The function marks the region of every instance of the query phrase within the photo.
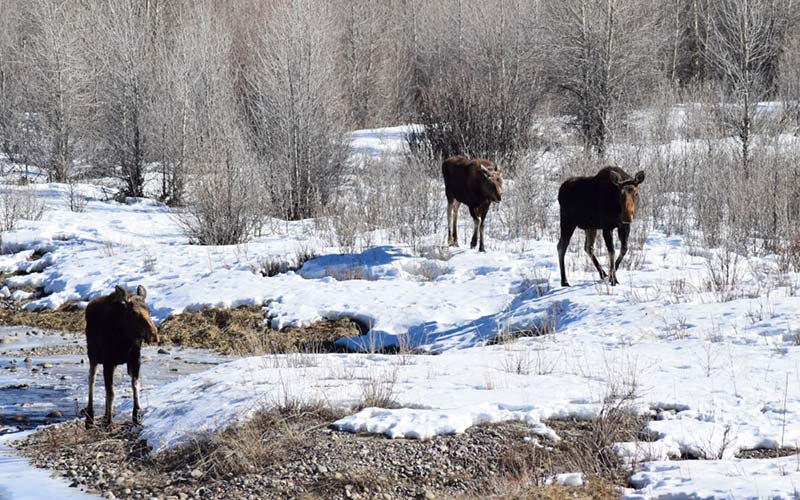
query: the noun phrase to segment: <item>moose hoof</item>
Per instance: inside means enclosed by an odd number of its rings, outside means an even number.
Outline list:
[[[562,281],[561,284],[562,287],[568,287],[571,285],[566,281]]]
[[[132,420],[133,424],[137,426],[141,426],[141,416],[139,412],[134,410]]]

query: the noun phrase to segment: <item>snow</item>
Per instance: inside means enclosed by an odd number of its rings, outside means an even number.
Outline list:
[[[61,500],[90,500],[99,499],[99,496],[86,494],[74,488],[70,488],[63,482],[50,476],[46,470],[34,468],[26,459],[14,455],[8,444],[11,441],[23,438],[31,433],[17,433],[12,435],[0,436],[0,498],[4,500],[38,500],[44,498],[57,498]]]
[[[790,459],[736,460],[738,450],[754,448],[790,448],[800,441],[800,299],[795,294],[800,276],[779,271],[776,256],[741,257],[738,284],[725,299],[707,287],[709,259],[717,250],[696,251],[682,236],[650,231],[640,254],[630,251],[626,262],[640,264],[619,270],[620,287],[598,281],[577,240],[567,258],[570,288],[560,287],[553,239],[504,241],[487,236],[490,251],[484,254],[460,247],[437,259],[376,234],[376,245],[352,254],[340,254],[314,221],[269,221],[261,235],[245,245],[218,247],[190,246],[168,208],[151,200],[106,201],[102,190],[85,184],[77,188],[88,201],[83,214],[68,211],[66,185],[34,184],[49,208],[41,221],[23,221],[18,229],[3,233],[0,272],[11,274],[0,293],[22,301],[26,292],[14,289],[43,287],[46,296],[25,304],[28,309],[55,308],[69,301],[83,303],[122,284],[130,288],[144,284],[156,324],[176,313],[208,307],[264,306],[265,322],[275,328],[307,325],[321,318],[354,317],[370,330],[365,335],[338,342],[362,354],[294,354],[245,357],[143,392],[144,436],[156,451],[182,446],[251,416],[256,411],[290,401],[317,402],[349,408],[359,406],[369,392],[382,392],[399,405],[398,409],[365,408],[336,423],[344,431],[381,433],[389,437],[426,439],[461,432],[473,425],[510,420],[527,422],[534,434],[557,438],[543,422],[554,417],[596,417],[610,394],[636,393],[635,410],[656,417],[646,426],[653,442],[617,443],[616,452],[630,464],[639,464],[629,498],[790,498],[800,481]],[[411,127],[355,132],[351,140],[358,155],[392,154],[403,149],[398,139]],[[257,270],[265,259],[291,261],[306,248],[320,255],[296,271],[265,278]],[[385,355],[369,353],[384,346],[415,347],[440,355]],[[549,333],[490,346],[492,338],[523,330]],[[683,455],[706,459],[688,462],[666,461]],[[428,245],[441,244],[444,234],[428,237]],[[461,235],[470,235],[470,222],[462,219]],[[563,484],[578,484],[582,476],[569,475]],[[130,411],[130,402],[121,401],[119,411]],[[41,260],[31,260],[36,251],[47,252]]]
[[[398,409],[367,408],[357,413],[339,420],[333,424],[336,429],[358,433],[363,432],[387,435],[392,438],[429,439],[437,435],[456,434],[462,433],[474,425],[486,424],[516,420],[530,424],[533,433],[555,441],[560,439],[556,433],[540,421],[539,413],[534,408],[511,408],[498,404],[484,404],[473,408],[458,408],[448,411],[404,408]]]
[[[749,459],[654,462],[642,465],[643,469],[630,478],[631,485],[639,491],[623,497],[628,500],[651,498],[677,500],[710,499],[745,499],[796,500],[800,491],[800,468],[797,457],[787,457],[778,459]]]

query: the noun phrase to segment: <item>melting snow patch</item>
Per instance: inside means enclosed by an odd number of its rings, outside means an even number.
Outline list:
[[[643,465],[643,469],[631,477],[629,482],[636,490],[624,498],[631,500],[635,498],[703,499],[778,499],[795,500],[800,489],[800,469],[798,469],[796,456],[777,459],[768,459],[696,460],[665,462],[654,462]]]
[[[393,409],[367,408],[353,415],[340,419],[333,424],[336,429],[357,433],[362,432],[386,435],[391,438],[428,439],[438,435],[460,434],[475,425],[508,421],[521,421],[531,425],[533,433],[552,440],[560,440],[559,436],[551,429],[541,422],[539,411],[531,408],[510,409],[502,405],[484,404],[476,407],[447,410],[415,409]]]
[[[553,484],[554,483],[563,486],[574,487],[578,487],[584,485],[584,480],[583,473],[578,472],[576,473],[566,473],[558,474],[550,480],[546,482],[549,484]]]

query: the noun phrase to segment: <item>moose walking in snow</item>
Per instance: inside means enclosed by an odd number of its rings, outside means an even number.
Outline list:
[[[496,166],[490,160],[476,159],[470,160],[461,156],[454,156],[445,160],[442,165],[442,173],[444,178],[446,195],[448,203],[447,215],[448,221],[448,246],[458,246],[457,227],[457,215],[461,203],[466,204],[473,219],[474,225],[470,248],[475,248],[479,240],[479,251],[484,253],[484,224],[487,212],[492,202],[500,202],[502,197],[502,177]]]
[[[117,365],[127,364],[127,370],[132,379],[133,399],[133,422],[138,425],[141,423],[139,398],[140,388],[139,373],[141,362],[140,354],[142,341],[153,343],[158,343],[158,332],[150,317],[150,311],[145,301],[146,291],[144,287],[139,285],[134,296],[119,285],[112,294],[95,298],[88,305],[85,312],[86,322],[86,338],[89,361],[89,384],[88,405],[86,409],[86,428],[92,427],[94,423],[93,397],[97,366],[102,363],[106,394],[105,407],[106,425],[111,426],[114,400],[113,381],[114,372]]]
[[[594,176],[586,177],[573,177],[563,182],[559,190],[558,197],[560,208],[560,238],[557,246],[562,286],[569,286],[565,272],[564,257],[572,235],[577,226],[585,231],[585,243],[584,248],[591,258],[602,279],[607,276],[594,254],[594,244],[598,230],[602,231],[609,257],[609,281],[612,286],[618,284],[616,271],[626,253],[630,227],[634,217],[639,196],[637,187],[644,181],[645,175],[643,171],[636,172],[635,177],[631,177],[619,167],[610,166],[602,169]],[[615,255],[612,231],[617,228],[621,245],[619,257],[615,260]]]

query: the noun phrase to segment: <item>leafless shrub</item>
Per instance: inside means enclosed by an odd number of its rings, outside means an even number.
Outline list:
[[[366,376],[361,382],[361,395],[360,408],[374,407],[383,408],[397,408],[399,405],[396,400],[397,394],[396,383],[397,383],[399,371],[397,366],[383,369],[375,369],[368,371]]]
[[[432,15],[450,21],[436,27],[430,35],[430,42],[434,50],[419,54],[429,71],[419,97],[419,122],[425,126],[423,133],[416,139],[431,147],[435,157],[445,158],[455,154],[493,159],[504,171],[513,172],[518,158],[533,144],[530,130],[533,118],[531,111],[543,94],[534,55],[534,46],[526,42],[530,27],[526,21],[535,15],[536,9],[532,4],[505,4],[495,9],[477,1],[465,7],[461,1],[431,4]]]
[[[13,188],[6,186],[0,197],[0,231],[7,231],[15,228],[21,220],[25,220],[36,221],[41,219],[46,208],[44,202],[39,199],[34,188]]]
[[[270,277],[285,273],[289,271],[296,271],[303,267],[304,263],[316,257],[315,253],[307,247],[299,247],[294,256],[288,259],[284,259],[274,256],[268,256],[257,259],[256,263],[252,266],[252,271],[266,277]]]
[[[714,293],[720,302],[725,302],[733,300],[737,297],[737,286],[741,278],[741,270],[739,264],[739,255],[728,248],[724,247],[718,252],[713,253],[707,262],[707,276],[705,284],[707,290]]]
[[[426,259],[447,262],[452,257],[452,253],[450,247],[442,245],[435,245],[431,246],[421,246],[417,247],[417,255]]]
[[[336,81],[336,59],[330,56],[331,47],[335,47],[333,20],[336,6],[329,2],[310,1],[306,2],[293,1],[278,4],[266,15],[258,16],[251,34],[252,53],[242,75],[246,81],[244,102],[257,159],[264,183],[264,190],[276,214],[292,220],[318,215],[319,211],[331,201],[340,182],[349,145],[343,140],[346,116],[338,86],[331,84]]]
[[[144,259],[143,264],[143,269],[145,273],[152,274],[156,271],[157,259],[153,254],[147,253]]]
[[[103,241],[103,252],[104,256],[109,257],[115,256],[117,252],[115,244],[111,241],[110,240],[107,240]]]
[[[70,181],[68,191],[68,203],[69,209],[73,212],[77,212],[79,213],[84,212],[87,204],[87,200],[77,191],[74,183]]]

